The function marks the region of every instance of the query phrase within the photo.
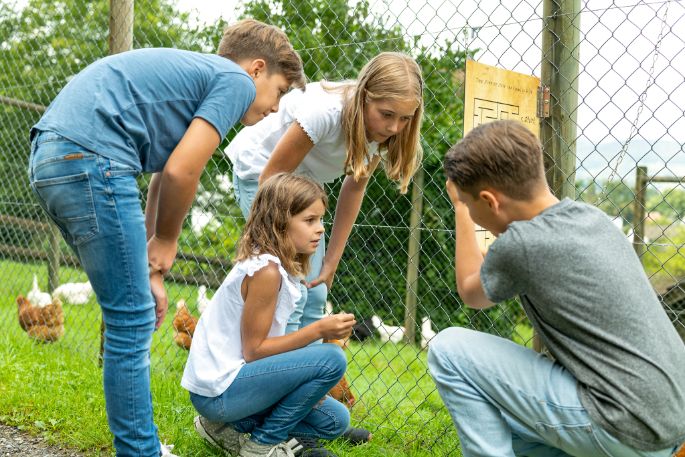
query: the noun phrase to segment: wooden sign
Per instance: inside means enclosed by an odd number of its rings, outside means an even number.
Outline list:
[[[481,124],[504,119],[516,120],[522,123],[539,137],[540,125],[537,113],[537,92],[540,85],[540,80],[533,76],[510,71],[468,60],[466,64],[465,81],[464,116],[464,136],[471,130]],[[482,252],[486,252],[488,247],[494,242],[495,236],[478,226],[476,233]]]

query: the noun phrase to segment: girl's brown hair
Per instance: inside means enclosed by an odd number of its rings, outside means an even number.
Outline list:
[[[364,113],[364,108],[368,102],[378,100],[398,100],[402,101],[413,100],[417,101],[417,108],[408,126],[378,147],[387,151],[387,158],[384,162],[386,175],[392,180],[399,182],[400,192],[404,194],[422,159],[422,150],[420,144],[420,129],[423,111],[423,79],[418,64],[407,54],[392,52],[383,52],[371,59],[362,69],[356,81],[344,85],[344,102],[342,116],[342,125],[347,149],[345,169],[351,171],[355,179],[368,176],[368,153]]]
[[[319,199],[327,207],[327,197],[321,185],[308,178],[290,173],[279,173],[267,179],[259,188],[257,192],[241,237],[237,255],[235,260],[240,261],[256,255],[267,253],[279,258],[284,269],[290,274],[297,276],[305,276],[308,271],[310,254],[297,253],[294,246],[288,236],[287,231],[291,218],[306,209]]]

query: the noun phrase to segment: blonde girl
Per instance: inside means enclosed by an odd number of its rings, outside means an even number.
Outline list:
[[[323,185],[345,175],[338,199],[328,250],[326,252],[323,239],[311,260],[311,269],[306,278],[307,287],[288,324],[287,331],[293,331],[322,318],[326,298],[354,222],[359,212],[369,177],[380,164],[389,178],[397,182],[401,194],[406,192],[410,181],[420,164],[422,154],[419,142],[420,125],[423,111],[422,80],[420,69],[414,60],[405,54],[386,52],[376,56],[363,67],[356,81],[309,83],[304,90],[294,90],[281,99],[278,113],[273,114],[253,126],[243,129],[225,150],[234,166],[234,187],[242,212],[247,216],[258,185],[274,174],[280,172],[292,172],[311,177]]]
[[[340,314],[329,316],[290,334],[285,333],[286,324],[300,296],[299,280],[309,270],[309,261],[323,237],[322,219],[326,206],[326,195],[319,184],[307,178],[286,173],[280,173],[266,180],[257,192],[252,211],[244,229],[236,262],[198,323],[181,384],[190,392],[191,401],[200,414],[195,420],[195,428],[208,441],[233,455],[247,456],[288,456],[292,454],[285,443],[289,437],[310,437],[334,439],[345,431],[349,423],[349,413],[344,406],[326,395],[345,373],[346,359],[340,348],[333,344],[309,344],[323,338],[340,338],[348,335],[355,322],[352,314]]]

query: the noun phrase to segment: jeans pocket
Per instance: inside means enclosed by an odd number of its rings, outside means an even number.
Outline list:
[[[41,202],[41,205],[61,230],[69,244],[77,246],[93,238],[98,232],[98,226],[92,190],[88,172],[81,173],[44,179],[34,179],[31,185]]]
[[[546,443],[571,455],[580,455],[598,457],[611,457],[611,455],[601,446],[593,432],[593,428],[590,423],[572,424],[549,424],[538,422],[535,426],[537,433],[544,438]]]

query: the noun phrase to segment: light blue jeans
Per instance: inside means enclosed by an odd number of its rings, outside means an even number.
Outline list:
[[[155,304],[151,293],[148,272],[146,230],[136,179],[137,171],[91,152],[54,133],[42,132],[33,138],[29,166],[29,181],[39,203],[58,227],[67,243],[76,254],[93,287],[102,311],[105,328],[104,363],[103,370],[107,417],[114,440],[117,456],[159,456],[160,447],[154,422],[150,388],[150,346],[155,323]]]
[[[668,457],[675,449],[670,448],[654,452],[639,451],[624,445],[593,422],[579,400],[576,379],[561,365],[529,349],[499,337],[467,329],[454,327],[441,331],[429,344],[428,359],[429,370],[457,429],[464,457],[510,457],[514,456],[543,457],[577,456],[582,457]]]
[[[200,414],[211,421],[229,423],[239,432],[251,434],[251,439],[261,444],[276,444],[287,440],[289,436],[334,439],[341,435],[349,425],[350,417],[346,407],[326,394],[340,379],[346,370],[346,359],[341,349],[335,344],[318,344],[269,357],[245,364],[234,381],[222,395],[215,397],[206,397],[190,392],[191,402]]]
[[[302,294],[301,298],[296,304],[295,310],[291,315],[286,329],[286,333],[290,333],[319,320],[323,317],[325,305],[328,293],[327,287],[324,283],[309,289],[303,285],[300,286]],[[233,180],[235,195],[243,215],[246,219],[249,213],[258,188],[258,182],[254,180],[244,180],[240,178],[234,173]],[[322,266],[325,253],[325,240],[323,237],[315,252],[310,258],[310,269],[309,274],[305,277],[307,282],[314,280],[319,276]]]

